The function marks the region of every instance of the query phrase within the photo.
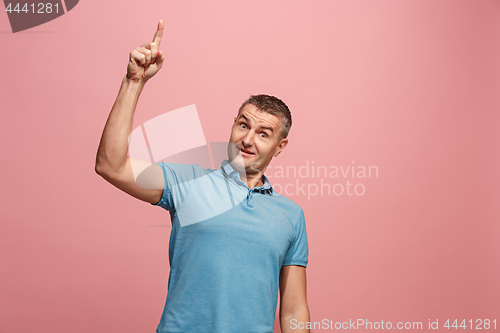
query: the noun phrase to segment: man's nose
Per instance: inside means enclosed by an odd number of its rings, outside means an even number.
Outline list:
[[[254,141],[254,134],[252,130],[251,130],[246,133],[246,134],[242,139],[242,145],[245,147],[249,147],[253,145]]]

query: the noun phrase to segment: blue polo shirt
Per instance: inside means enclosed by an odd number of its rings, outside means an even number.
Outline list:
[[[167,299],[157,331],[159,333],[215,332],[219,333],[250,332],[274,332],[274,322],[279,290],[279,275],[282,265],[300,265],[306,267],[308,260],[308,247],[304,215],[300,206],[274,191],[267,178],[263,176],[263,186],[250,189],[225,159],[219,170],[205,169],[197,165],[158,162],[164,172],[165,185],[162,197],[156,205],[162,207],[170,212],[172,227],[169,246],[169,256],[170,268]]]

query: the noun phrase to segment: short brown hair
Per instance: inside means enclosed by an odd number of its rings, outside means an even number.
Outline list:
[[[246,100],[243,103],[239,109],[238,116],[245,105],[250,104],[254,105],[258,109],[281,118],[282,124],[280,130],[280,135],[278,141],[284,138],[286,138],[290,130],[292,124],[292,120],[290,111],[286,105],[283,101],[273,96],[265,95],[262,94],[258,95],[252,95]]]

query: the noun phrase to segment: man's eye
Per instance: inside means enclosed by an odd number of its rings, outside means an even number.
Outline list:
[[[266,138],[269,136],[265,133],[261,133],[260,135],[262,138]]]
[[[246,129],[247,128],[246,124],[242,123],[241,122],[240,127]]]

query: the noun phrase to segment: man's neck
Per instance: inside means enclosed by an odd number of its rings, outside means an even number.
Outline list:
[[[240,179],[246,183],[249,189],[251,189],[255,187],[258,187],[263,186],[262,177],[264,173],[265,169],[264,170],[257,172],[259,173],[249,174],[248,173],[242,174],[240,172]]]

